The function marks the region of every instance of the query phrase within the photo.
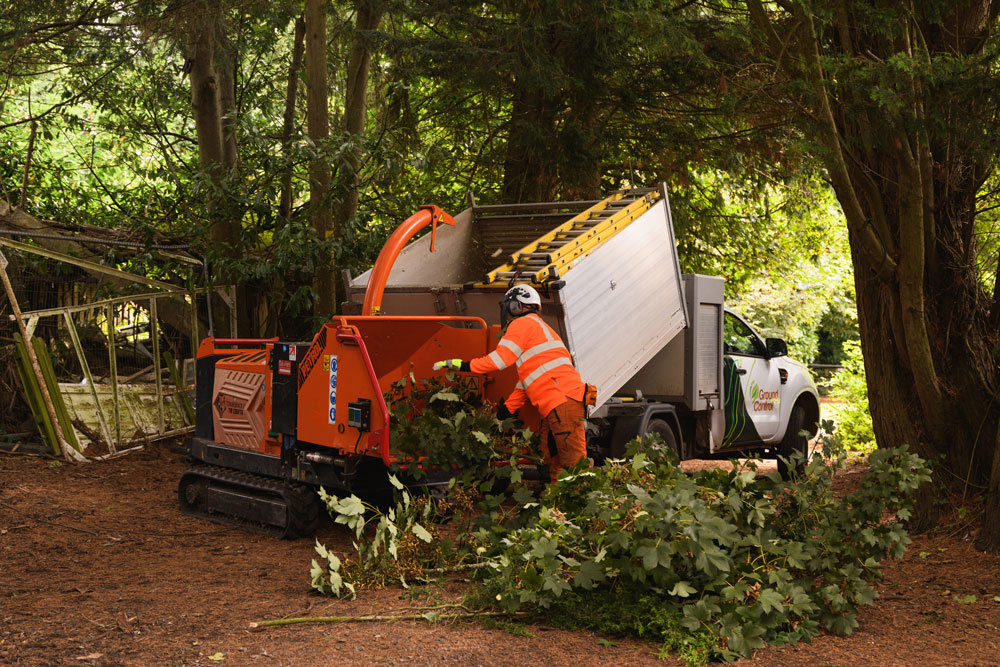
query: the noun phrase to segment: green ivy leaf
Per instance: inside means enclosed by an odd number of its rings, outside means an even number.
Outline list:
[[[785,608],[782,602],[783,596],[779,592],[771,588],[766,588],[759,591],[758,601],[765,613],[773,611],[781,612]]]
[[[426,543],[430,543],[432,540],[432,535],[423,527],[418,523],[414,523],[411,530],[417,537]]]
[[[669,595],[677,597],[685,598],[694,594],[698,591],[686,581],[678,581],[669,592]]]
[[[574,577],[574,583],[584,589],[589,590],[593,588],[596,583],[604,580],[605,576],[604,567],[601,563],[594,561],[585,561],[580,566],[579,570]]]

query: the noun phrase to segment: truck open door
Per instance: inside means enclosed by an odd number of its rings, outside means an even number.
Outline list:
[[[777,433],[780,426],[781,381],[777,360],[769,358],[764,341],[741,319],[728,310],[725,314],[723,337],[723,348],[725,356],[725,400],[727,425],[724,447],[755,443],[773,438]]]

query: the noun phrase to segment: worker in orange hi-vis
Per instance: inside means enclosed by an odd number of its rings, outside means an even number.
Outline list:
[[[495,350],[488,355],[468,361],[453,359],[436,362],[432,368],[479,373],[498,372],[515,363],[519,380],[514,391],[498,410],[498,418],[502,420],[513,415],[528,401],[535,405],[542,416],[540,439],[543,458],[549,463],[551,481],[555,481],[559,472],[586,458],[585,425],[585,385],[574,366],[569,351],[556,333],[540,316],[541,300],[537,291],[528,285],[519,285],[509,289],[500,305],[503,336]]]

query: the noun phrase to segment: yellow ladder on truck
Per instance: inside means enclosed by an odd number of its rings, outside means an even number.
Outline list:
[[[484,284],[518,281],[540,284],[548,280],[557,280],[579,259],[612,237],[648,210],[663,195],[657,189],[629,189],[618,191],[557,227],[511,255],[507,263],[489,272]]]

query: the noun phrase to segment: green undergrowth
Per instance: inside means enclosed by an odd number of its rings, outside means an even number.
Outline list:
[[[598,589],[584,594],[570,593],[560,597],[545,615],[550,623],[570,628],[584,628],[606,634],[623,637],[637,637],[651,640],[660,644],[659,656],[665,658],[673,653],[688,664],[700,665],[708,662],[715,654],[715,649],[718,639],[714,634],[705,630],[689,631],[683,624],[683,615],[677,611],[665,607],[661,597],[655,594],[640,594],[634,591],[625,594],[611,589]]]
[[[875,600],[872,584],[881,574],[881,561],[888,556],[901,556],[909,540],[900,522],[909,516],[912,491],[930,477],[922,459],[904,450],[878,450],[869,458],[869,468],[858,491],[837,500],[832,491],[833,474],[843,463],[842,456],[829,463],[816,457],[793,482],[785,482],[776,474],[759,476],[752,461],[748,466],[684,474],[669,461],[636,450],[629,461],[611,462],[595,470],[580,469],[560,478],[533,508],[536,519],[514,529],[480,530],[477,539],[488,548],[489,566],[481,576],[490,593],[481,599],[506,610],[549,610],[575,624],[606,632],[650,637],[694,663],[747,656],[765,644],[795,643],[824,631],[847,635],[857,626],[856,609]],[[633,443],[633,450],[645,449],[643,443]]]
[[[334,518],[355,531],[355,554],[343,561],[318,545],[322,562],[313,561],[313,587],[325,593],[352,595],[363,586],[430,580],[460,573],[473,581],[465,607],[491,613],[509,613],[512,620],[536,617],[546,623],[585,628],[612,635],[641,637],[659,642],[663,656],[673,652],[692,665],[747,656],[766,644],[796,643],[821,633],[848,634],[855,628],[858,608],[873,602],[883,559],[902,555],[909,541],[901,522],[910,516],[912,492],[930,477],[924,461],[904,449],[874,451],[859,490],[836,498],[831,487],[835,473],[845,464],[846,454],[833,452],[833,440],[790,481],[759,473],[754,462],[685,475],[655,439],[632,442],[628,457],[592,469],[581,466],[562,475],[536,498],[515,473],[510,494],[490,494],[495,481],[453,485],[446,499],[436,500],[399,488],[397,505],[384,513],[349,499],[324,496]]]
[[[510,468],[496,465],[529,452],[532,431],[518,427],[515,419],[496,420],[496,407],[484,401],[478,386],[479,378],[449,374],[419,380],[411,373],[394,383],[386,396],[390,409],[390,440],[397,462],[393,466],[393,472],[417,482],[446,470],[466,485],[497,477],[508,478],[511,472]]]
[[[868,397],[868,391],[864,364],[859,343],[855,341],[849,341],[844,344],[845,357],[842,368],[833,375],[828,384],[829,397],[837,402],[825,406],[826,413],[831,415],[836,423],[836,432],[846,451],[856,458],[866,456],[876,450],[876,445]]]

